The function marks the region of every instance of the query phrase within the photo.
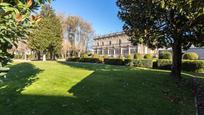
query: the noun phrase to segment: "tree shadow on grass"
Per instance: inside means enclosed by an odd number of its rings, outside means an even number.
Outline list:
[[[0,85],[1,87],[5,87],[3,88],[1,88],[0,91],[7,90],[7,92],[12,92],[18,94],[22,91],[24,87],[31,85],[36,79],[37,81],[36,75],[42,71],[44,70],[41,70],[30,63],[20,63],[15,65],[14,65],[10,67],[10,71],[8,72],[7,77],[3,79],[2,77],[3,82]]]
[[[85,103],[87,110],[91,111],[90,115],[91,114],[101,114],[99,113],[108,114],[121,114],[126,115],[130,114],[147,115],[154,114],[161,115],[165,114],[168,115],[185,113],[188,114],[194,114],[193,103],[193,97],[188,87],[182,86],[177,88],[177,84],[169,77],[169,71],[162,71],[143,69],[138,69],[122,66],[115,66],[99,64],[74,63],[59,62],[62,64],[64,64],[74,68],[89,70],[95,71],[93,73],[68,90],[69,93],[73,93],[78,99]],[[179,100],[172,103],[171,97],[175,97]],[[167,92],[169,94],[164,94]]]
[[[87,76],[71,88],[67,89],[67,93],[73,94],[73,96],[69,96],[37,95],[21,95],[20,92],[27,86],[36,80],[35,75],[42,70],[37,69],[32,65],[26,63],[22,64],[18,64],[11,69],[11,71],[8,75],[8,79],[6,80],[4,85],[0,86],[0,114],[5,115],[102,115],[112,115],[116,114],[127,115],[135,114],[140,115],[149,115],[153,114],[160,115],[169,115],[180,114],[181,111],[187,114],[193,114],[192,110],[191,101],[186,102],[185,104],[172,102],[168,99],[166,99],[165,95],[160,91],[164,89],[170,90],[171,94],[175,94],[181,96],[185,95],[187,100],[192,100],[188,92],[183,92],[183,90],[189,90],[184,88],[177,88],[171,80],[167,77],[163,77],[169,73],[163,72],[157,72],[123,67],[106,65],[94,64],[85,64],[69,63],[59,62],[73,68],[89,70],[93,71],[92,74]]]
[[[10,65],[10,70],[8,73],[6,78],[1,78],[2,82],[0,84],[0,111],[4,110],[5,111],[13,111],[11,110],[10,110],[10,106],[11,106],[15,103],[17,98],[21,95],[21,91],[23,91],[25,87],[29,86],[30,85],[35,81],[37,80],[36,75],[37,74],[41,72],[43,70],[41,70],[30,63],[18,63],[20,64]]]

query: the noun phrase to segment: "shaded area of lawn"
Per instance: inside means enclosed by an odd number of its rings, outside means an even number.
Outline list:
[[[29,63],[20,63],[10,67],[11,69],[9,73],[8,74],[6,79],[2,78],[1,79],[3,82],[0,83],[0,114],[3,115],[10,114],[10,113],[14,115],[15,111],[12,110],[16,107],[13,105],[17,104],[16,100],[20,95],[21,91],[23,91],[25,87],[31,85],[37,78],[36,79],[35,75],[43,71],[33,65]]]
[[[184,113],[188,115],[193,114],[194,105],[194,101],[192,93],[190,89],[191,87],[190,79],[186,75],[181,84],[177,85],[174,81],[169,75],[169,71],[164,71],[148,69],[130,68],[122,66],[98,65],[74,63],[68,63],[68,65],[77,68],[82,68],[92,70],[95,72],[85,79],[70,89],[69,92],[72,93],[79,98],[83,98],[88,101],[87,106],[91,105],[90,106],[96,113],[105,112],[113,114],[128,114],[149,115],[153,114],[160,115],[170,115]]]
[[[3,115],[74,115],[79,115],[83,114],[92,115],[111,115],[116,114],[127,115],[131,114],[146,115],[177,115],[181,113],[185,113],[185,115],[191,115],[195,113],[193,95],[191,94],[190,85],[186,86],[188,83],[187,77],[183,82],[185,85],[178,86],[168,75],[170,73],[163,71],[145,70],[139,69],[115,66],[106,65],[88,64],[56,62],[34,62],[30,63],[25,63],[14,65],[9,73],[8,78],[5,82],[0,84],[0,113]]]

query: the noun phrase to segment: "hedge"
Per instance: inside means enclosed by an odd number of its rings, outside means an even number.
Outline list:
[[[100,58],[82,58],[78,61],[83,62],[96,63],[102,63],[104,61]]]
[[[126,58],[128,59],[124,59],[124,65],[129,66],[133,66],[133,59]]]
[[[115,65],[124,65],[138,67],[152,68],[153,64],[153,61],[151,60],[145,59],[141,60],[131,59],[123,59],[125,60],[121,59],[117,59],[111,58],[113,59],[104,59],[104,63],[106,64]]]
[[[76,57],[77,58],[68,58],[67,61],[78,62],[80,61],[80,58]]]
[[[113,65],[125,65],[124,60],[123,59],[113,58],[107,58],[105,59],[104,60],[105,65],[106,64]]]
[[[140,60],[136,59],[125,59],[111,58],[107,58],[103,60],[102,58],[69,58],[68,61],[81,62],[98,63],[103,63],[113,65],[124,65],[138,67],[152,68],[161,69],[170,70],[172,65],[172,60],[168,59],[158,59],[157,61],[149,59],[144,59]],[[197,72],[204,72],[204,60],[185,60],[183,61],[182,62],[182,70],[186,71]]]
[[[196,60],[192,61],[188,60],[186,60],[182,62],[182,69],[185,71],[200,72],[204,72],[204,60]]]
[[[148,59],[144,59],[142,60],[133,60],[133,66],[135,67],[139,67],[152,68],[153,66],[153,60]]]
[[[76,57],[78,58],[70,58],[66,61],[79,62],[83,62],[96,63],[101,63],[104,61],[100,58],[80,58]]]
[[[184,71],[199,72],[204,72],[204,61],[202,60],[193,60],[195,61],[189,60],[185,60],[183,61],[182,62],[182,70]],[[172,61],[167,59],[159,59],[157,62],[157,68],[160,69],[165,69],[170,70],[172,65]]]
[[[160,69],[165,69],[170,70],[172,65],[172,61],[168,59],[160,59],[158,60],[157,61],[157,68]]]

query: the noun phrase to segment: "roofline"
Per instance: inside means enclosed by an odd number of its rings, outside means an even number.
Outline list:
[[[114,32],[116,33],[112,33],[98,36],[95,37],[94,40],[107,38],[121,35],[125,34],[125,32]]]

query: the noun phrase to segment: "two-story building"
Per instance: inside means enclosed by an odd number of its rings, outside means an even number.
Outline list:
[[[94,54],[97,54],[101,56],[117,57],[123,55],[121,56],[125,56],[132,55],[132,57],[135,53],[139,53],[143,55],[148,54],[152,54],[156,56],[158,54],[158,50],[152,50],[150,49],[146,46],[141,44],[136,46],[133,46],[129,40],[129,38],[124,32],[120,32],[118,33],[113,33],[105,35],[95,37],[94,39],[93,46],[93,50]]]

